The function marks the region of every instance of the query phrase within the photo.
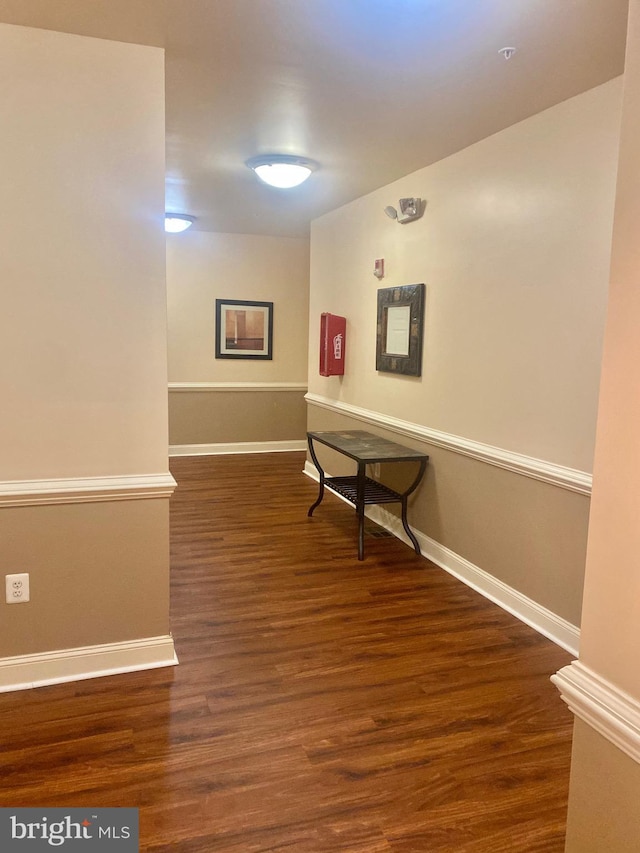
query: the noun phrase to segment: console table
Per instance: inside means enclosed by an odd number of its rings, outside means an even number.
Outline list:
[[[356,508],[358,519],[358,560],[364,560],[364,511],[366,505],[399,502],[401,506],[401,517],[403,526],[417,554],[421,554],[419,544],[407,521],[407,499],[417,488],[425,472],[429,456],[423,453],[361,430],[347,431],[320,431],[307,433],[309,451],[320,477],[318,498],[308,511],[309,518],[323,499],[325,487],[344,498]],[[410,462],[419,464],[418,474],[405,492],[398,492],[366,475],[366,465],[378,463],[395,463]],[[353,476],[327,477],[318,461],[314,445],[316,441],[354,460],[357,464],[357,474]]]

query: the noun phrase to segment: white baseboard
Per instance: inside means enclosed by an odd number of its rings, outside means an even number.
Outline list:
[[[169,457],[208,455],[242,454],[299,451],[306,450],[307,446],[306,440],[300,440],[257,442],[220,443],[207,444],[173,445],[169,447]]]
[[[167,635],[129,641],[4,658],[0,659],[0,693],[20,690],[123,673],[147,670],[178,664],[172,637]]]
[[[575,626],[459,555],[412,527],[420,545],[422,555],[517,618],[577,657],[579,644],[579,629]],[[401,520],[381,507],[372,507],[370,515],[373,520],[402,540],[410,544],[402,526]]]
[[[638,699],[625,692],[586,666],[580,661],[574,661],[550,678],[557,687],[563,699],[575,715],[588,724],[636,762],[640,764],[640,703]]]
[[[198,392],[212,393],[249,392],[306,392],[308,388],[307,383],[293,382],[170,382],[168,386],[169,392],[189,393]]]
[[[574,655],[578,654],[580,632],[578,628],[541,605],[504,583],[479,567],[417,530],[412,525],[412,529],[419,543],[422,555],[517,618]],[[400,519],[380,506],[371,506],[366,509],[366,516],[406,543],[410,544]],[[316,481],[320,478],[314,464],[307,461],[304,468],[304,473]]]

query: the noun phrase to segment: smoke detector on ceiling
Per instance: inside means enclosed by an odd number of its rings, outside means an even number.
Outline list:
[[[504,47],[499,49],[498,53],[502,55],[505,60],[510,60],[517,51],[517,48],[513,47]]]

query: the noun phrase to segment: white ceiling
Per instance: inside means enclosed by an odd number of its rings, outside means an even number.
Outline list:
[[[167,209],[197,216],[196,229],[297,236],[307,235],[310,219],[448,155],[533,114],[622,73],[628,0],[0,0],[0,22],[31,26],[166,47]],[[286,191],[266,187],[243,165],[246,158],[263,153],[290,153],[319,160],[321,167],[302,187]],[[517,54],[506,62],[497,51],[504,46],[517,46]]]

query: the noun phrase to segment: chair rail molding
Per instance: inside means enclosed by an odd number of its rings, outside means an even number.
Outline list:
[[[399,434],[411,438],[464,455],[509,471],[581,494],[590,496],[592,487],[592,475],[588,473],[489,445],[459,436],[437,430],[412,422],[389,416],[309,392],[305,396],[305,400],[311,404]]]
[[[640,764],[640,701],[619,688],[578,660],[560,670],[550,678],[560,692],[562,698],[574,714],[589,725],[636,762]]]
[[[5,507],[96,502],[103,502],[138,499],[169,498],[178,484],[169,472],[154,474],[55,479],[45,480],[0,481],[0,507]]]

